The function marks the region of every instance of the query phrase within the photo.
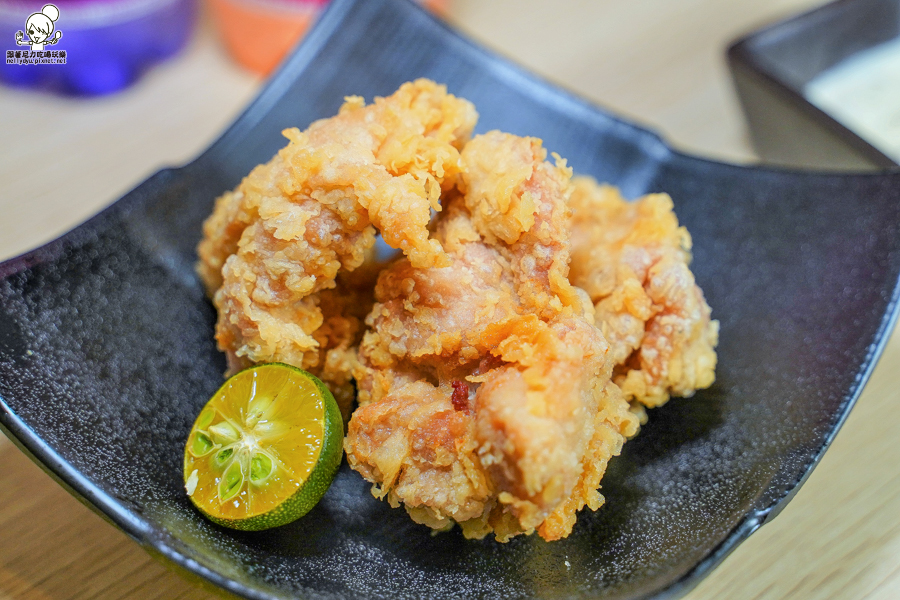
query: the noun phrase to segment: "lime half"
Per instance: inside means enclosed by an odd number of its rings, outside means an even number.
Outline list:
[[[244,530],[262,530],[286,524],[306,514],[321,498],[328,488],[341,461],[343,428],[340,412],[332,395],[320,380],[305,371],[285,364],[271,363],[252,367],[234,375],[216,392],[200,413],[189,434],[184,455],[184,475],[186,491],[194,505],[212,521],[227,527]]]

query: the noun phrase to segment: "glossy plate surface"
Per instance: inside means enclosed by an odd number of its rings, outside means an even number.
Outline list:
[[[684,593],[786,502],[818,461],[861,391],[895,319],[900,260],[900,174],[837,176],[737,167],[697,159],[671,151],[655,135],[621,121],[475,47],[405,0],[338,0],[248,110],[212,148],[188,166],[156,174],[105,212],[50,245],[0,266],[0,425],[53,475],[152,552],[248,598],[526,598],[670,598]],[[225,364],[212,339],[214,314],[192,269],[201,224],[216,197],[285,143],[279,132],[334,113],[345,95],[387,95],[403,82],[422,76],[433,78],[475,103],[481,113],[479,132],[495,128],[540,137],[578,171],[617,184],[630,196],[657,190],[672,194],[678,216],[694,236],[694,271],[721,326],[718,379],[711,389],[650,412],[650,422],[611,464],[602,486],[608,504],[597,513],[583,512],[570,538],[549,544],[532,535],[508,543],[464,540],[458,531],[436,536],[370,496],[366,482],[344,466],[324,499],[305,519],[271,532],[239,533],[213,526],[192,509],[181,484],[183,442],[196,414],[221,383]]]

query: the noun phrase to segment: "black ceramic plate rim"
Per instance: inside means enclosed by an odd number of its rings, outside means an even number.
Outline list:
[[[873,161],[888,169],[900,169],[895,161],[822,109],[807,100],[802,92],[781,78],[764,61],[760,60],[753,48],[758,41],[767,37],[783,37],[789,35],[795,27],[802,26],[804,22],[821,18],[830,13],[846,9],[854,0],[835,0],[835,1],[782,21],[774,23],[736,40],[727,48],[727,56],[730,62],[742,64],[768,85],[803,109],[812,118]]]
[[[69,463],[22,421],[0,396],[0,428],[26,455],[83,504],[122,530],[152,555],[165,557],[173,565],[235,594],[256,600],[290,598],[271,588],[265,591],[240,584],[190,557],[190,548],[154,530],[148,522],[134,513],[123,501],[103,491]],[[114,211],[128,210],[139,198],[141,188],[191,165],[207,160],[257,124],[257,115],[269,109],[287,89],[295,76],[307,68],[353,7],[354,0],[333,0],[303,41],[272,77],[256,98],[224,133],[201,155],[184,167],[162,169],[99,213],[55,240],[19,256],[0,263],[0,279],[56,255],[73,240]],[[900,285],[899,281],[894,289],[870,350],[850,391],[821,446],[809,461],[800,477],[768,506],[751,510],[714,549],[678,580],[649,597],[658,600],[678,598],[690,591],[743,541],[782,510],[805,482],[833,441],[859,397],[885,347],[897,319],[900,302]],[[506,79],[523,81],[546,93],[543,99],[575,109],[586,119],[609,114],[563,87],[538,76],[511,61],[466,39],[442,21],[437,21],[454,43],[483,54],[492,59],[488,63]],[[796,173],[808,176],[830,176],[876,178],[883,175],[869,172],[852,173],[803,170],[773,166],[741,166],[693,156],[673,149],[655,132],[616,116],[611,116],[616,125],[640,133],[640,148],[652,157],[676,156],[691,161],[715,165],[719,168],[777,173]],[[774,83],[792,91],[773,78]],[[734,52],[740,42],[728,50]]]

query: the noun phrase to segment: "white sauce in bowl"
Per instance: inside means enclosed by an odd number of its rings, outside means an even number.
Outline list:
[[[804,90],[806,99],[829,114],[896,162],[900,162],[900,38],[891,41],[856,54],[823,72],[808,83]]]

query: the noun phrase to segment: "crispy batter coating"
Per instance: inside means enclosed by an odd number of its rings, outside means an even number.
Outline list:
[[[608,358],[608,345],[593,323],[592,305],[568,280],[568,210],[566,204],[570,173],[564,166],[547,163],[539,140],[495,132],[474,138],[464,147],[463,197],[452,197],[434,232],[451,260],[447,267],[418,267],[403,258],[382,273],[376,287],[376,303],[366,322],[369,328],[360,347],[360,364],[356,371],[361,405],[351,420],[345,444],[350,465],[375,484],[372,492],[395,505],[403,504],[414,520],[440,530],[458,522],[467,537],[482,537],[492,532],[499,541],[535,530],[548,541],[568,535],[582,506],[599,507],[603,499],[596,490],[609,458],[618,453],[626,437],[635,434],[639,423],[616,386],[610,382],[613,364]],[[453,401],[463,383],[468,389],[468,407]]]
[[[282,361],[312,371],[331,388],[349,424],[344,444],[350,466],[373,484],[373,494],[407,510],[414,520],[441,531],[458,523],[467,538],[481,538],[492,533],[499,542],[532,531],[549,541],[569,536],[581,508],[598,509],[605,501],[598,488],[609,461],[648,418],[644,408],[664,404],[671,395],[688,396],[714,381],[718,327],[689,268],[691,237],[677,222],[670,197],[658,193],[629,204],[615,189],[572,174],[558,155],[551,165],[539,140],[495,131],[469,139],[477,117],[473,106],[429,80],[417,80],[366,107],[361,98],[348,98],[337,116],[315,122],[305,131],[285,130],[290,143],[269,162],[254,169],[236,189],[221,196],[204,227],[197,270],[220,315],[215,335],[232,371],[257,362]],[[388,265],[375,260],[375,233],[403,254]],[[348,418],[355,396],[360,407]]]
[[[371,306],[371,284],[338,280],[338,276],[361,267],[374,243],[376,226],[388,244],[402,250],[416,266],[430,267],[448,264],[448,257],[428,229],[432,210],[440,210],[440,192],[453,186],[461,170],[460,150],[478,118],[472,105],[447,93],[445,88],[425,79],[403,85],[395,94],[365,106],[361,98],[348,98],[337,116],[313,123],[306,131],[285,130],[290,143],[268,163],[258,167],[233,191],[222,196],[204,227],[204,237],[199,246],[199,273],[219,312],[216,337],[220,348],[228,353],[231,370],[248,363],[281,361],[306,369],[323,377],[343,403],[345,413],[353,396],[349,373],[355,360],[352,349],[361,335],[361,313]]]
[[[591,178],[575,177],[570,203],[573,210],[571,282],[587,291],[595,305],[597,324],[610,344],[615,365],[614,379],[626,396],[652,408],[665,403],[671,395],[690,396],[697,390],[711,386],[715,377],[718,322],[710,319],[710,309],[689,268],[691,239],[686,229],[678,226],[671,199],[666,194],[650,194],[634,202],[627,202],[614,187],[598,184]]]

